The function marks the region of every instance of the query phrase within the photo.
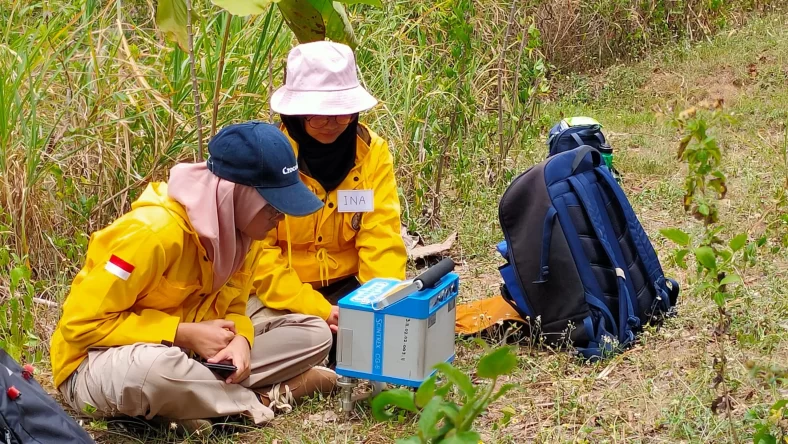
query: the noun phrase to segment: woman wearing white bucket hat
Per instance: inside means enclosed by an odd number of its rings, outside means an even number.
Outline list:
[[[358,121],[358,114],[375,106],[378,101],[358,83],[354,53],[347,45],[325,41],[297,45],[288,56],[285,83],[271,98],[271,109],[281,115],[282,129],[288,136],[298,159],[301,179],[325,204],[316,214],[301,218],[285,218],[264,242],[264,253],[255,272],[256,298],[250,298],[250,310],[255,303],[258,316],[272,316],[279,310],[321,316],[335,332],[338,319],[337,300],[373,277],[404,279],[407,255],[400,233],[400,207],[391,154],[387,142]]]

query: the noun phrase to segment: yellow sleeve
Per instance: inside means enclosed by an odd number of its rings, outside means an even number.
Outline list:
[[[86,350],[91,347],[107,347],[127,345],[139,342],[154,343],[173,341],[180,319],[158,310],[146,309],[135,312],[130,310],[140,294],[146,294],[156,286],[167,267],[165,250],[157,236],[142,224],[133,222],[116,222],[93,236],[88,249],[86,263],[72,284],[71,291],[63,307],[63,314],[60,322],[63,338],[73,346]],[[112,254],[135,267],[126,280],[104,269]]]
[[[282,250],[277,244],[277,230],[271,230],[266,239],[261,242],[262,251],[254,271],[254,277],[253,290],[267,308],[290,311],[296,313],[318,316],[325,320],[329,317],[332,306],[323,296],[310,285],[302,282],[295,271],[288,268],[287,261],[283,256]]]
[[[225,319],[234,322],[237,334],[247,339],[250,347],[254,346],[254,328],[251,320],[246,314],[246,309],[252,286],[252,278],[248,272],[239,271],[231,277],[226,285],[219,292],[226,292],[228,298],[232,298],[225,312]],[[256,257],[259,255],[260,248],[257,242],[253,242],[241,270],[249,270],[249,267],[254,265]]]
[[[374,193],[374,211],[363,214],[360,228],[356,238],[356,245],[359,256],[359,282],[364,283],[374,278],[393,278],[401,280],[405,278],[407,255],[401,232],[400,205],[396,183],[394,175],[393,158],[389,151],[387,142],[383,141],[378,148],[381,152],[378,163],[374,168],[371,185]]]
[[[250,348],[254,345],[254,328],[250,318],[246,316],[246,306],[248,299],[248,294],[244,297],[239,297],[233,300],[228,308],[228,309],[225,319],[234,322],[236,328],[237,334],[246,338],[249,344]]]

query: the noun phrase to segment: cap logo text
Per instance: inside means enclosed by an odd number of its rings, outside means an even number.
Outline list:
[[[298,166],[296,165],[295,165],[291,167],[284,167],[282,171],[282,173],[286,175],[298,170]]]

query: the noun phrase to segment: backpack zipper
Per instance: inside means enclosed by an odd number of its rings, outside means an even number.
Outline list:
[[[13,442],[11,433],[10,429],[6,427],[2,427],[3,432],[4,432],[3,436],[3,440],[4,444],[12,444]]]

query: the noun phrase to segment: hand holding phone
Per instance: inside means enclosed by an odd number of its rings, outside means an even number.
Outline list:
[[[237,368],[231,363],[233,362],[228,360],[217,363],[210,363],[204,360],[200,360],[200,363],[207,367],[223,379],[226,379],[236,372]]]
[[[227,347],[208,360],[211,363],[219,363],[230,362],[236,368],[235,372],[226,378],[225,382],[229,384],[243,382],[250,374],[250,345],[247,339],[242,336],[237,335]]]

